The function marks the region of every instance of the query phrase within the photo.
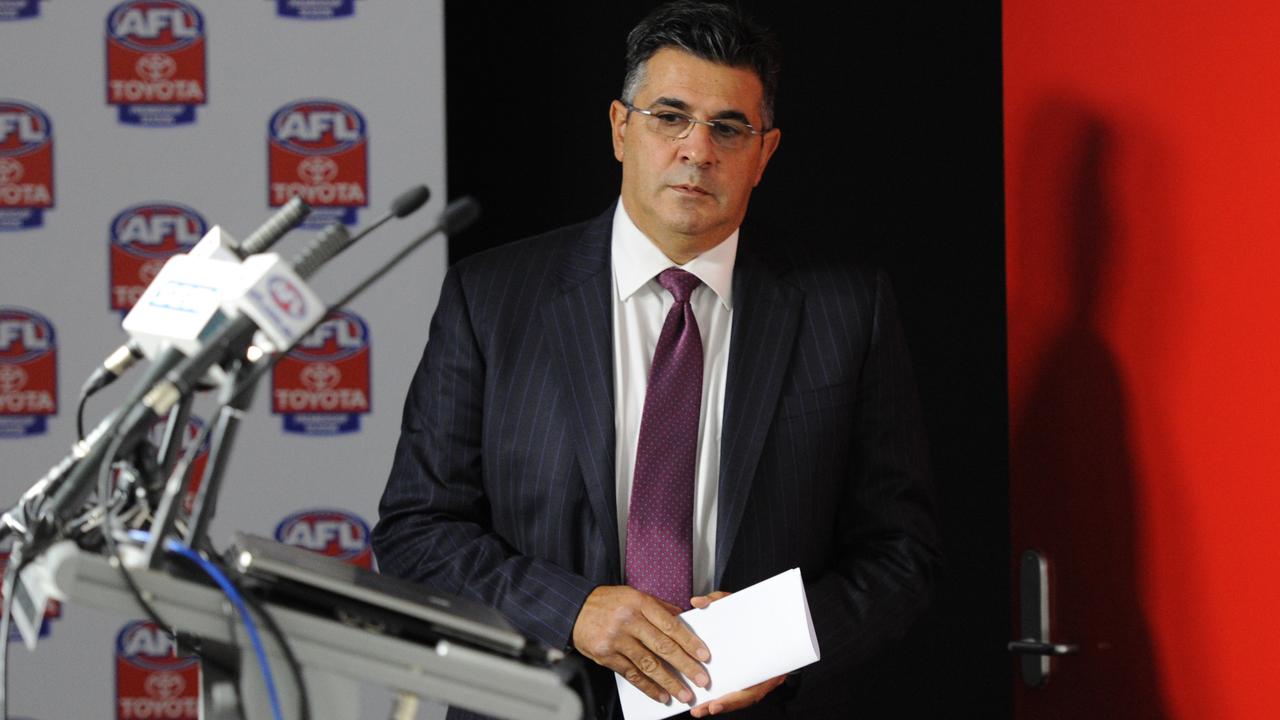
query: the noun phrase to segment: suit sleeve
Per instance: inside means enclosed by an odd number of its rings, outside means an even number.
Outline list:
[[[865,356],[856,380],[851,460],[842,500],[833,563],[806,588],[823,658],[811,674],[847,673],[902,636],[929,603],[941,559],[927,444],[911,366],[895,302],[886,276],[878,272],[874,281],[873,310]],[[848,683],[846,675],[829,679]]]
[[[522,555],[492,529],[482,461],[482,440],[486,364],[471,318],[461,276],[455,267],[447,273],[423,358],[413,378],[404,407],[402,428],[372,540],[381,571],[497,608],[522,632],[556,648],[568,648],[578,611],[595,584],[585,578],[545,560]]]

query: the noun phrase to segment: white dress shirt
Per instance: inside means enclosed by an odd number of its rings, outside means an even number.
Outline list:
[[[612,296],[616,453],[616,495],[621,562],[625,578],[627,527],[638,440],[650,367],[662,326],[675,300],[655,279],[661,271],[676,266],[698,277],[703,283],[693,291],[690,300],[703,345],[704,365],[695,475],[693,527],[692,589],[696,596],[713,592],[717,496],[725,384],[732,323],[732,279],[739,234],[737,230],[714,248],[679,267],[634,225],[619,199],[612,224]]]

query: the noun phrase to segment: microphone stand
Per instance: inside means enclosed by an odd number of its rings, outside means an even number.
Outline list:
[[[57,537],[65,512],[81,503],[92,490],[91,481],[99,469],[106,474],[115,458],[132,452],[141,440],[146,421],[171,411],[158,455],[158,468],[169,475],[145,550],[147,566],[154,568],[161,566],[164,540],[174,534],[192,462],[205,435],[212,430],[214,437],[206,473],[196,496],[185,538],[187,548],[208,544],[206,536],[226,466],[240,422],[251,403],[254,390],[261,376],[323,320],[323,315],[275,355],[249,361],[247,353],[255,328],[251,323],[240,329],[238,320],[189,359],[173,349],[162,354],[123,405],[74,448],[72,453],[41,479],[28,495],[39,494],[38,508],[27,507],[35,499],[25,495],[17,508],[0,518],[0,534],[6,528],[23,531],[15,546],[18,564],[24,552],[36,556]],[[170,468],[182,444],[194,388],[205,369],[220,358],[233,358],[221,384],[218,416],[206,426],[195,446]],[[480,206],[469,197],[448,205],[437,225],[418,237],[330,307],[342,307],[378,280],[408,255],[438,233],[454,234],[474,221]],[[304,279],[341,248],[333,237],[315,245],[293,267]],[[5,580],[12,599],[18,567],[11,566]],[[147,604],[121,565],[120,569],[145,608]],[[108,516],[104,517],[103,534],[112,533]],[[4,710],[4,690],[0,687],[0,711]],[[426,200],[424,187],[416,205]]]
[[[211,449],[204,476],[196,493],[182,540],[189,548],[206,546],[208,527],[214,515],[227,459],[230,455],[241,420],[249,409],[258,380],[275,361],[289,352],[314,328],[314,324],[272,358],[256,363],[248,361],[246,353],[252,336],[247,335],[231,347],[230,354],[235,358],[224,379],[218,400],[218,412],[196,441],[196,448],[212,432]],[[189,482],[191,457],[171,468],[166,461],[162,467],[170,475],[151,527],[150,537],[144,549],[144,557],[148,568],[160,568],[164,561],[164,541],[177,532],[177,521]],[[338,243],[336,235],[346,233],[342,225],[333,225],[327,232],[336,231],[334,244],[325,252],[311,253],[308,260],[298,262],[298,272],[306,278],[317,268],[393,218],[406,217],[427,201],[429,193],[422,185],[402,194],[393,202],[391,211],[353,236]],[[440,223],[396,256],[379,271],[331,307],[341,307],[388,271],[411,251],[441,230],[460,229],[474,220],[479,208],[473,199],[468,198],[447,208]],[[176,410],[190,405],[190,394],[185,394]]]
[[[238,382],[251,372],[253,365],[245,356],[245,352],[240,352],[233,367],[224,380],[219,397],[219,410],[213,430],[213,438],[205,474],[198,489],[190,515],[189,524],[184,540],[188,547],[200,547],[207,539],[208,527],[215,513],[226,465],[232,451],[237,431],[251,404],[253,396],[253,387],[241,394],[233,394]],[[242,350],[247,351],[250,342],[246,341]]]
[[[177,521],[182,511],[194,458],[205,437],[211,437],[211,449],[204,473],[188,516],[187,527],[182,539],[188,547],[203,547],[207,539],[208,526],[215,512],[227,461],[230,456],[240,423],[251,405],[253,384],[239,393],[233,392],[237,386],[252,370],[253,365],[244,357],[253,336],[247,334],[232,347],[233,362],[222,382],[218,400],[219,410],[199,436],[191,452],[170,472],[159,507],[152,522],[150,536],[144,549],[144,559],[148,567],[159,570],[165,558],[164,542],[178,532]],[[184,403],[191,402],[188,394]]]
[[[168,474],[172,469],[184,445],[185,433],[194,396],[190,395],[183,397],[181,401],[172,409],[168,416],[163,437],[157,448],[157,461],[158,475],[162,477]]]

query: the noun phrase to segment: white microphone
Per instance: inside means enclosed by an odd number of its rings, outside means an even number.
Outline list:
[[[342,224],[334,224],[313,242],[291,263],[276,254],[253,255],[235,267],[236,275],[232,283],[233,290],[222,299],[222,307],[229,319],[200,341],[194,350],[147,393],[125,418],[122,427],[126,434],[145,427],[166,414],[181,398],[195,389],[197,383],[205,374],[218,368],[220,362],[243,350],[251,338],[269,354],[285,351],[323,319],[329,307],[304,283],[317,269],[349,244],[350,236]]]
[[[293,263],[286,263],[275,255],[254,255],[239,263],[219,261],[230,267],[211,266],[227,290],[215,303],[208,291],[182,287],[181,282],[194,279],[181,261],[163,291],[170,294],[164,304],[192,308],[211,317],[221,311],[223,320],[211,331],[197,335],[192,353],[168,344],[153,360],[147,373],[114,414],[103,420],[87,441],[78,443],[73,458],[53,468],[36,507],[22,512],[33,526],[30,536],[44,544],[60,533],[58,526],[68,512],[82,504],[92,490],[97,471],[113,448],[128,452],[155,420],[167,413],[209,370],[242,349],[259,332],[272,352],[283,352],[322,319],[328,307],[302,281],[368,231],[363,231],[353,238],[342,224],[334,224],[312,241]],[[417,187],[397,198],[388,217],[405,217],[422,205],[428,194],[424,187]],[[460,215],[451,205],[438,227],[416,240],[411,249],[446,227],[460,226],[466,222],[448,223],[443,219]],[[382,275],[408,252],[404,251],[345,298],[349,298]]]
[[[188,301],[194,301],[202,286],[206,293],[219,294],[217,283],[225,281],[228,273],[224,267],[210,263],[236,264],[245,257],[263,252],[300,223],[312,209],[296,196],[241,243],[220,227],[215,225],[188,253],[170,259],[123,321],[123,328],[130,336],[130,340],[112,352],[84,383],[81,393],[85,398],[110,384],[144,357],[154,359],[166,344],[175,344],[187,354],[194,348],[193,342],[216,329],[226,318],[204,304],[192,305],[186,302],[165,304],[179,298],[174,293],[185,287]],[[181,256],[189,259],[172,263]],[[159,281],[162,275],[165,279],[163,286]],[[161,289],[164,296],[156,298]]]
[[[345,227],[336,223],[316,238],[292,264],[274,254],[254,255],[239,263],[174,256],[143,295],[143,299],[158,285],[154,303],[205,317],[222,316],[200,337],[180,340],[160,351],[143,379],[118,412],[105,419],[86,441],[77,444],[72,457],[51,470],[34,517],[38,535],[54,528],[67,511],[80,506],[92,491],[98,468],[114,459],[107,456],[112,447],[128,452],[148,429],[208,373],[224,373],[219,364],[241,350],[257,330],[278,347],[286,347],[323,317],[328,307],[307,287],[303,279],[348,243],[350,236]],[[220,276],[197,278],[188,273],[199,264],[198,271]],[[176,268],[166,277],[171,264]]]

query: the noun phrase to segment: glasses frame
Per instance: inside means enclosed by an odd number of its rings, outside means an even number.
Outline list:
[[[712,130],[725,123],[732,122],[735,126],[740,125],[746,128],[748,137],[758,137],[767,133],[771,130],[758,130],[749,123],[738,119],[721,119],[701,120],[686,112],[671,108],[660,109],[648,108],[639,108],[624,100],[620,100],[630,113],[634,112],[645,116],[651,119],[657,119],[657,115],[667,113],[684,117],[689,121],[685,129],[679,134],[674,136],[668,135],[651,127],[647,127],[650,131],[673,140],[683,140],[690,136],[694,128],[698,125],[705,125]],[[739,146],[725,145],[722,139],[715,132],[711,132],[711,137],[717,146],[727,149],[740,149],[745,146],[746,140]]]

